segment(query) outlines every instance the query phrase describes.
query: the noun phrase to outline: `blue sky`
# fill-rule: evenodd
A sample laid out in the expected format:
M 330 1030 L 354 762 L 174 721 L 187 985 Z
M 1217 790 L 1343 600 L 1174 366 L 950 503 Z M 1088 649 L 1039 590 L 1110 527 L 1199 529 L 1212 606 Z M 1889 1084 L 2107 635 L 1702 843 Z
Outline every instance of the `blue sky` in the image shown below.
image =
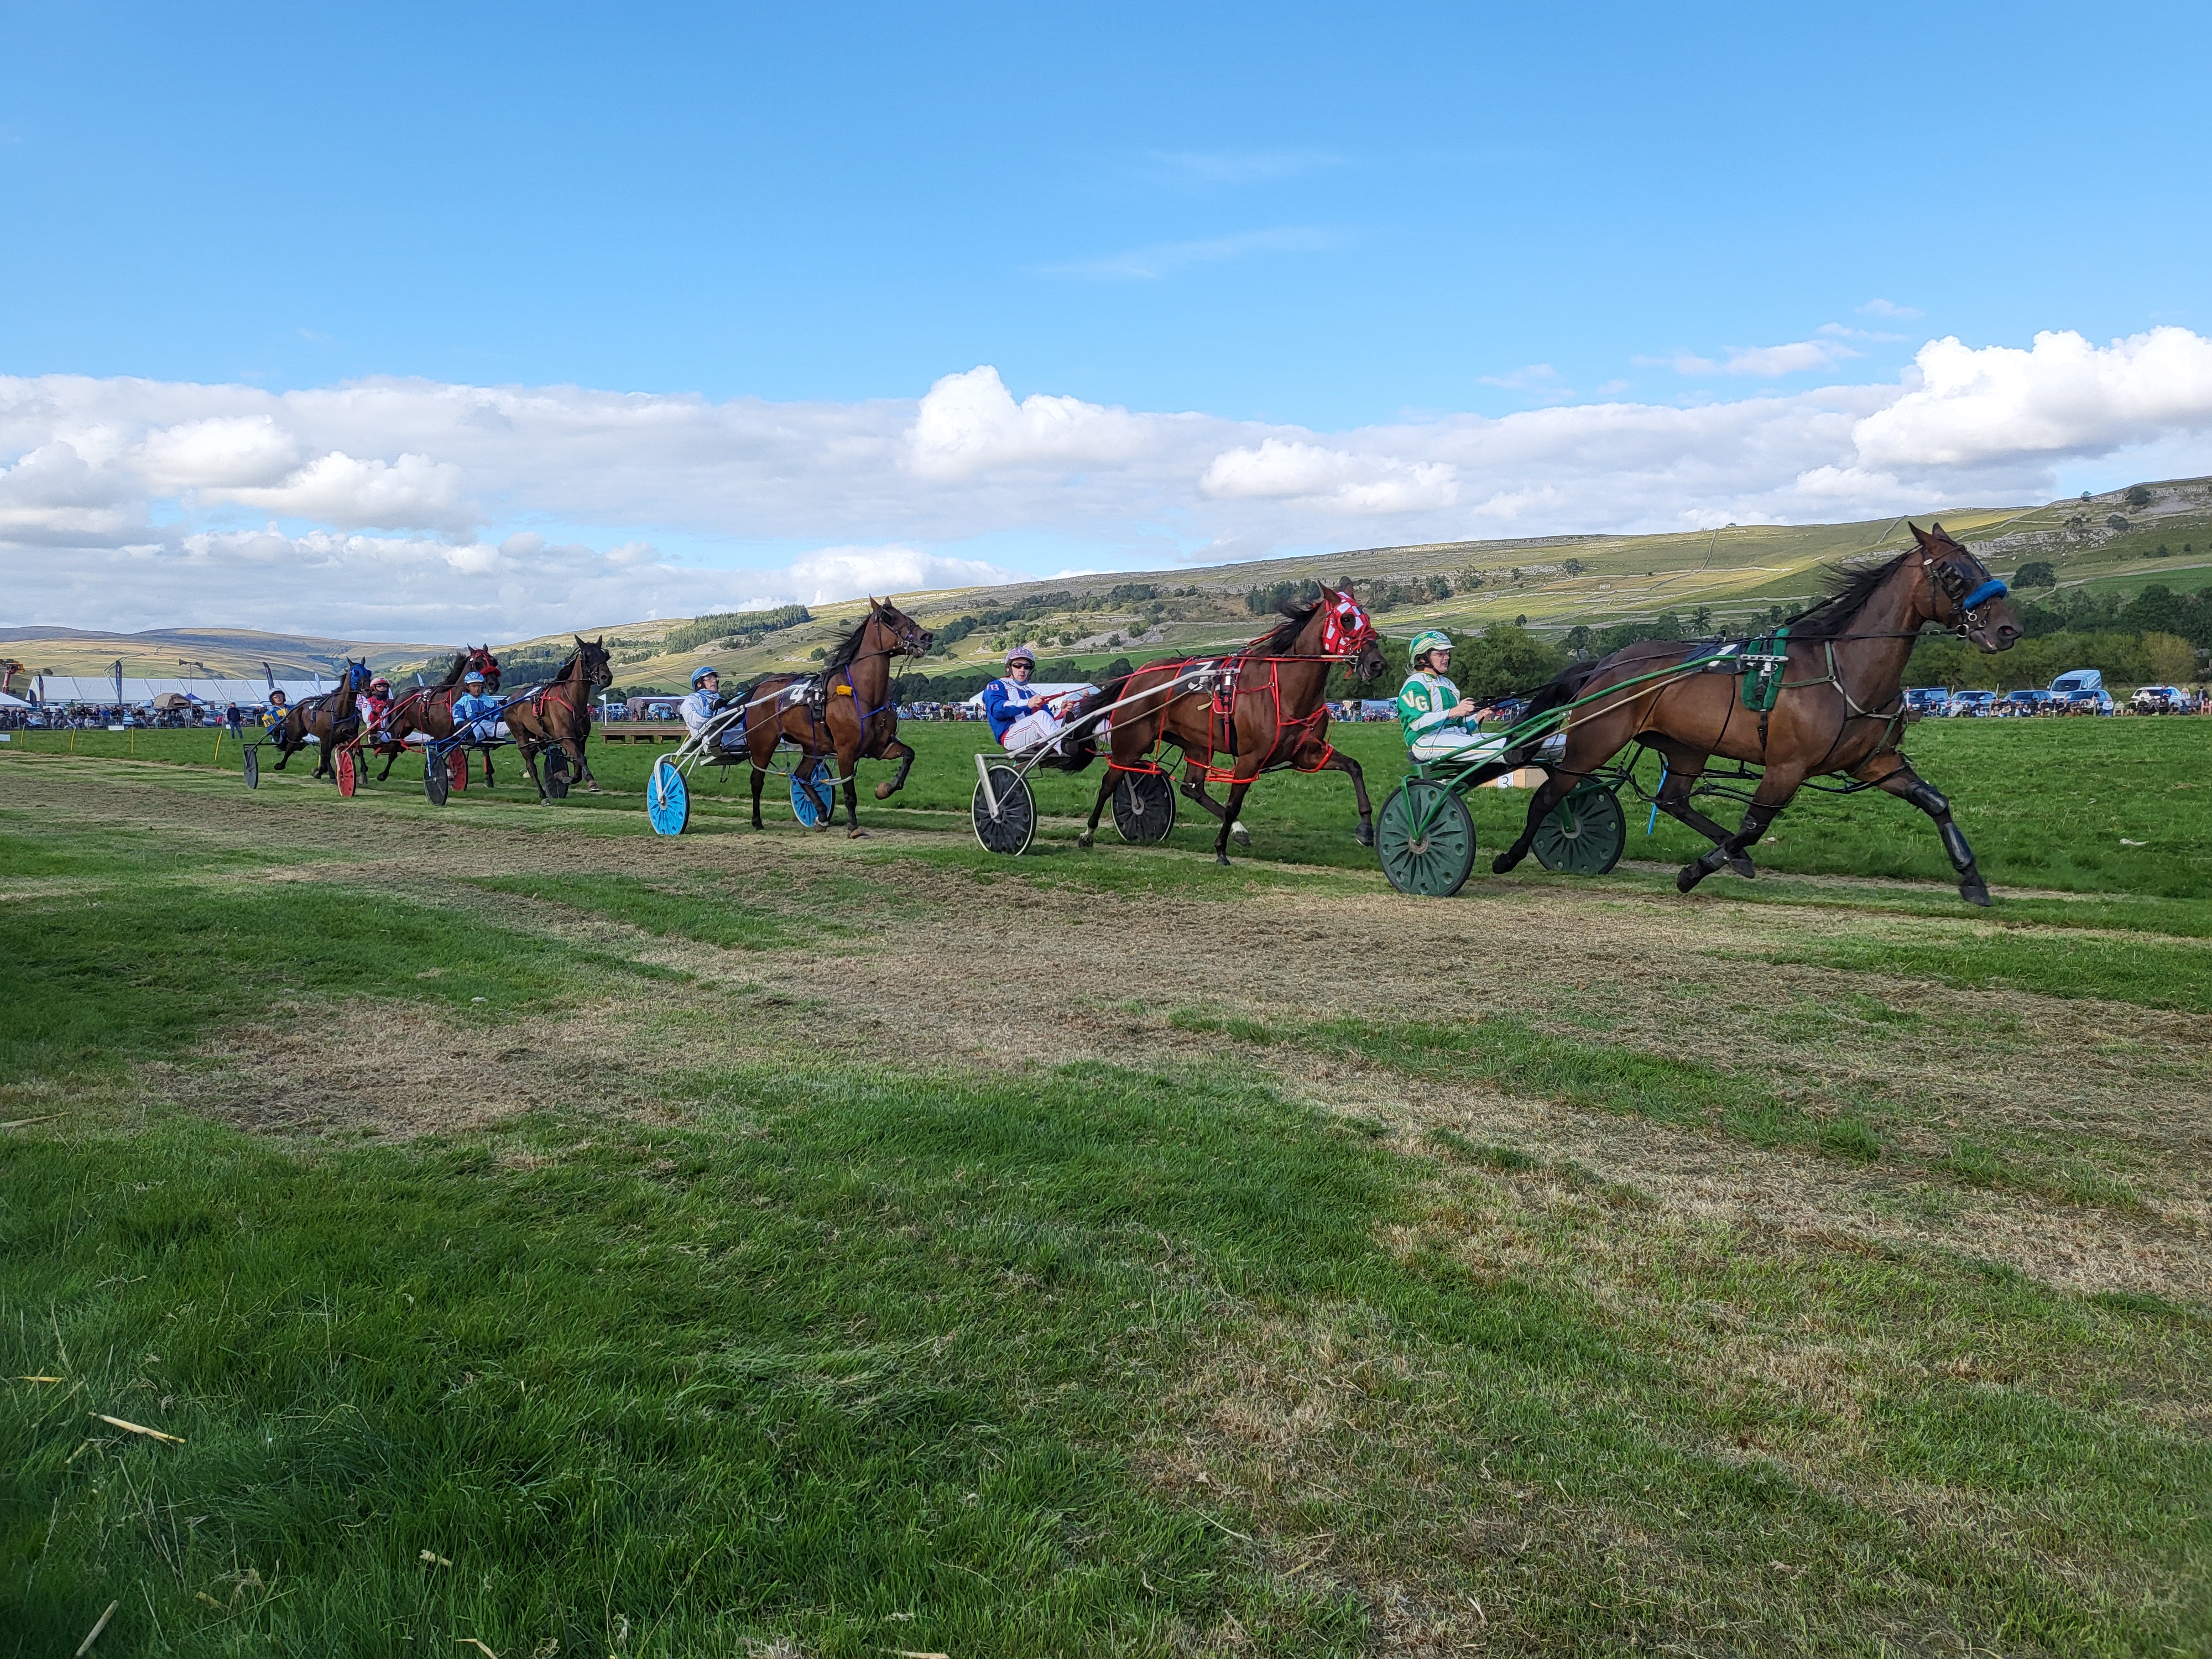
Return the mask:
M 2206 329 L 2206 13 L 2173 7 L 1239 8 L 147 7 L 15 4 L 0 12 L 0 176 L 11 234 L 0 269 L 0 375 L 118 377 L 291 393 L 398 376 L 442 386 L 582 388 L 860 410 L 884 400 L 907 411 L 940 379 L 990 365 L 1009 393 L 1231 423 L 1329 435 L 1611 402 L 1692 408 L 1840 386 L 1897 387 L 1930 339 L 2027 350 L 2041 331 L 2075 331 L 2098 346 L 2155 329 Z M 968 516 L 901 506 L 806 512 L 543 498 L 476 470 L 453 486 L 478 514 L 276 514 L 283 533 L 394 532 L 497 544 L 520 529 L 604 554 L 617 534 L 712 563 L 846 544 L 896 546 L 1012 569 L 1308 545 L 1430 536 L 1402 490 L 1378 521 L 1255 526 L 1138 490 L 1098 519 L 1095 467 L 1073 459 L 1065 499 L 1030 478 L 1022 511 L 997 510 L 988 474 L 963 477 Z M 2165 416 L 2036 453 L 2021 486 L 2067 486 L 2197 431 Z M 144 535 L 238 532 L 266 518 L 193 481 L 144 486 Z M 1485 529 L 1651 527 L 1666 512 L 1638 501 Z M 0 466 L 64 440 L 19 395 Z M 1686 487 L 1682 514 L 1741 507 Z M 384 432 L 380 464 L 431 451 Z

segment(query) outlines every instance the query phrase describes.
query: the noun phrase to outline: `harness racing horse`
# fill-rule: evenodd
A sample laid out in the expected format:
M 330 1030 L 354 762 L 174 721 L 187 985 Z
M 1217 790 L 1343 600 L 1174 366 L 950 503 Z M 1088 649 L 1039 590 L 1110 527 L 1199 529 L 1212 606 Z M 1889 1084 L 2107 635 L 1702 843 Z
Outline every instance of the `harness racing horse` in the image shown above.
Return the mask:
M 549 684 L 528 701 L 509 708 L 504 717 L 543 804 L 549 799 L 536 763 L 539 752 L 556 746 L 566 753 L 580 780 L 596 793 L 599 788 L 585 756 L 585 744 L 592 726 L 592 695 L 612 684 L 611 660 L 602 639 L 589 643 L 574 635 L 577 648 Z
M 1561 676 L 1537 693 L 1528 713 L 1578 702 L 1566 723 L 1565 755 L 1544 760 L 1550 776 L 1534 793 L 1524 833 L 1492 864 L 1502 874 L 1524 858 L 1546 817 L 1582 781 L 1633 740 L 1660 750 L 1668 769 L 1656 805 L 1714 841 L 1713 848 L 1678 872 L 1677 888 L 1686 893 L 1725 865 L 1748 877 L 1753 871 L 1747 854 L 1808 778 L 1842 774 L 1900 797 L 1933 818 L 1966 902 L 1986 907 L 1990 894 L 1945 798 L 1920 777 L 1896 745 L 1905 714 L 1901 684 L 1914 641 L 1925 624 L 1940 624 L 1992 653 L 2010 648 L 2022 635 L 2001 581 L 1936 523 L 1928 532 L 1911 526 L 1917 544 L 1889 562 L 1859 572 L 1838 572 L 1831 598 L 1791 621 L 1771 714 L 1747 708 L 1735 673 L 1664 672 L 1711 649 L 1705 644 L 1638 643 Z M 1764 770 L 1738 830 L 1732 835 L 1689 805 L 1692 790 L 1713 756 L 1759 764 Z M 1533 745 L 1525 745 L 1486 771 L 1527 763 Z
M 1372 681 L 1386 666 L 1379 638 L 1347 582 L 1334 589 L 1322 583 L 1319 598 L 1303 605 L 1282 605 L 1283 620 L 1272 632 L 1215 664 L 1182 659 L 1153 662 L 1110 683 L 1079 706 L 1072 726 L 1079 729 L 1060 769 L 1080 770 L 1095 750 L 1096 726 L 1085 721 L 1119 701 L 1128 705 L 1110 714 L 1110 759 L 1079 845 L 1089 848 L 1121 771 L 1157 772 L 1149 755 L 1164 741 L 1178 746 L 1185 772 L 1181 792 L 1219 820 L 1216 860 L 1225 866 L 1231 831 L 1249 845 L 1237 818 L 1245 796 L 1260 773 L 1288 766 L 1305 773 L 1333 769 L 1347 774 L 1355 787 L 1360 845 L 1373 845 L 1372 811 L 1359 763 L 1328 743 L 1324 690 L 1334 664 L 1347 659 L 1360 682 Z M 1225 781 L 1231 787 L 1225 805 L 1215 802 L 1205 787 L 1209 781 Z M 1206 671 L 1209 682 L 1176 686 L 1194 668 Z M 1233 760 L 1226 769 L 1214 767 L 1214 756 L 1224 750 Z
M 384 727 L 385 739 L 374 746 L 386 759 L 378 781 L 386 779 L 397 757 L 407 751 L 406 737 L 419 732 L 436 741 L 451 737 L 453 728 L 452 704 L 460 692 L 460 680 L 471 669 L 484 674 L 488 691 L 499 690 L 501 667 L 488 646 L 465 647 L 457 653 L 444 678 L 434 686 L 413 688 L 396 701 L 388 710 Z M 484 755 L 486 785 L 494 782 L 489 752 Z
M 857 823 L 856 765 L 861 758 L 897 758 L 897 774 L 875 787 L 875 798 L 884 800 L 902 787 L 915 757 L 915 751 L 897 738 L 897 710 L 889 696 L 889 659 L 898 654 L 920 658 L 928 651 L 933 635 L 890 601 L 870 599 L 870 609 L 859 624 L 832 650 L 818 676 L 770 675 L 749 686 L 737 699 L 745 708 L 744 732 L 750 758 L 753 828 L 762 828 L 761 804 L 763 782 L 780 739 L 787 738 L 802 749 L 804 758 L 795 775 L 811 795 L 816 763 L 825 753 L 834 753 L 843 787 L 849 838 L 864 836 Z M 834 799 L 817 802 L 822 812 L 816 828 L 826 830 L 835 811 Z
M 327 775 L 337 779 L 332 759 L 340 743 L 352 737 L 358 724 L 356 705 L 359 691 L 372 678 L 367 662 L 349 659 L 335 690 L 301 700 L 270 732 L 269 739 L 280 751 L 275 770 L 282 771 L 291 757 L 313 738 L 319 754 L 310 782 Z

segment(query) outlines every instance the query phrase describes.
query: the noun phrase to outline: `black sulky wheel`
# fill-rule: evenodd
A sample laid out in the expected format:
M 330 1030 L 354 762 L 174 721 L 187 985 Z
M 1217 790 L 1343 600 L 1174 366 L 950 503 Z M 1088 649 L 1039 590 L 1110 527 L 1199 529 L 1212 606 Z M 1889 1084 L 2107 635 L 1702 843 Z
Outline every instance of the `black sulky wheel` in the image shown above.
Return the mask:
M 1476 837 L 1471 817 L 1461 797 L 1434 780 L 1416 778 L 1409 780 L 1387 800 L 1376 820 L 1376 849 L 1385 876 L 1399 891 L 1422 896 L 1445 897 L 1457 893 L 1467 880 L 1474 862 Z
M 242 773 L 245 782 L 250 789 L 258 789 L 260 770 L 258 752 L 258 744 L 248 744 L 244 747 Z
M 1604 875 L 1615 868 L 1626 845 L 1626 817 L 1613 788 L 1602 782 L 1586 781 L 1571 793 L 1540 823 L 1532 847 L 1544 869 L 1589 876 Z
M 1176 824 L 1177 808 L 1176 792 L 1164 772 L 1123 772 L 1110 798 L 1115 828 L 1125 842 L 1139 845 L 1154 845 L 1166 841 Z
M 434 806 L 441 806 L 446 804 L 450 789 L 451 775 L 444 758 L 433 750 L 426 750 L 424 766 L 424 790 L 427 798 Z
M 993 766 L 988 769 L 989 787 L 999 810 L 994 817 L 982 783 L 980 780 L 972 797 L 971 811 L 976 839 L 986 850 L 1005 856 L 1019 856 L 1027 850 L 1034 837 L 1037 821 L 1033 798 L 1025 780 L 1008 767 Z
M 543 763 L 547 796 L 553 799 L 564 799 L 569 793 L 571 775 L 570 764 L 565 750 L 557 744 L 544 751 Z

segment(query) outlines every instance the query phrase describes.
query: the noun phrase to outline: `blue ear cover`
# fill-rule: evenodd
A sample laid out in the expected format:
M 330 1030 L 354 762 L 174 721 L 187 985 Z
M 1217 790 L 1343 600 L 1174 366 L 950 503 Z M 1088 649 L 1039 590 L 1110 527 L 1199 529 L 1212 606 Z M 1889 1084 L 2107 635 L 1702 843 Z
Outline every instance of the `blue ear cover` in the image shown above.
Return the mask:
M 1996 599 L 2006 596 L 2009 590 L 2002 580 L 1992 578 L 1971 592 L 1960 602 L 1962 609 L 1969 611 L 1975 609 Z

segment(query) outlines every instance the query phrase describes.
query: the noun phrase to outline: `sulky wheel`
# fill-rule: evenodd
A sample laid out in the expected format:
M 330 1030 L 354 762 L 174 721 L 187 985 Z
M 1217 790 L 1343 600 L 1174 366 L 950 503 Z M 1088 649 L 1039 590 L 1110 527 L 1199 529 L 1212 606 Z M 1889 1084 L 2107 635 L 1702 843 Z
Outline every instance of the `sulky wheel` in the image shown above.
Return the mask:
M 1625 815 L 1613 788 L 1601 782 L 1585 781 L 1571 793 L 1540 823 L 1532 847 L 1544 869 L 1589 876 L 1603 875 L 1615 868 L 1626 844 Z
M 989 787 L 999 810 L 994 817 L 981 781 L 974 792 L 971 811 L 976 839 L 986 850 L 1006 856 L 1019 856 L 1026 851 L 1036 834 L 1036 817 L 1033 798 L 1025 780 L 1010 768 L 995 765 L 988 769 Z
M 469 784 L 469 763 L 466 748 L 456 747 L 447 754 L 447 762 L 451 789 L 457 793 L 465 793 Z
M 647 807 L 649 821 L 656 834 L 671 836 L 682 835 L 689 822 L 689 792 L 686 780 L 672 759 L 665 755 L 657 759 L 647 782 Z
M 1123 772 L 1112 793 L 1112 808 L 1116 829 L 1125 842 L 1139 845 L 1155 845 L 1165 841 L 1176 825 L 1177 807 L 1175 791 L 1164 772 Z
M 424 767 L 424 790 L 427 798 L 433 805 L 442 806 L 447 799 L 450 786 L 450 775 L 444 760 L 434 750 L 425 750 Z
M 350 746 L 338 749 L 333 758 L 333 769 L 338 791 L 342 797 L 350 799 L 356 794 L 359 779 L 359 769 L 355 751 Z
M 260 772 L 257 744 L 246 744 L 243 752 L 242 775 L 246 786 L 251 789 L 258 789 Z
M 1457 794 L 1432 780 L 1416 778 L 1408 780 L 1385 804 L 1376 823 L 1376 849 L 1386 878 L 1401 892 L 1431 897 L 1450 896 L 1461 890 L 1472 869 L 1475 848 L 1475 830 L 1465 804 Z
M 795 819 L 807 829 L 822 828 L 836 811 L 833 787 L 836 773 L 828 758 L 818 758 L 812 771 L 803 779 L 799 771 L 794 769 L 790 780 L 791 803 Z
M 569 762 L 565 749 L 556 744 L 544 751 L 543 761 L 546 793 L 552 799 L 564 799 L 569 793 L 571 773 Z

